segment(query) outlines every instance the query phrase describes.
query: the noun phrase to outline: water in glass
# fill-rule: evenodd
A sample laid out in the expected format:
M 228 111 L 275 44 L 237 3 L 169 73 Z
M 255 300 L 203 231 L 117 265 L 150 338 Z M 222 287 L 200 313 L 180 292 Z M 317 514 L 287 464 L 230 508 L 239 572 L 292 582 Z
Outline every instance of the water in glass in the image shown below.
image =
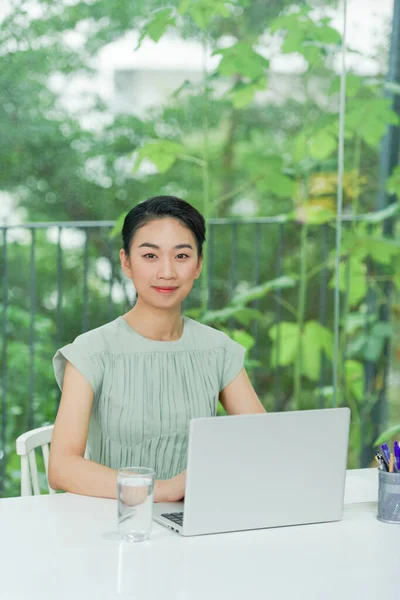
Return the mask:
M 132 542 L 142 541 L 150 537 L 152 523 L 154 478 L 151 475 L 141 474 L 130 475 L 122 472 L 118 476 L 118 526 L 121 539 Z

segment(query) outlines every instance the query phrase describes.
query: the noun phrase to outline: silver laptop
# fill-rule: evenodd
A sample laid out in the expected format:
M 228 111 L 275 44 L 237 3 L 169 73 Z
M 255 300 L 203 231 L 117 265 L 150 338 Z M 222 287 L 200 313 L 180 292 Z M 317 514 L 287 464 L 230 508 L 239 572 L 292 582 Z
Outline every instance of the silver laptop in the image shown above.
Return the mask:
M 349 431 L 350 412 L 348 408 L 326 409 L 192 419 L 190 423 L 185 501 L 176 503 L 154 503 L 154 520 L 184 536 L 188 536 L 333 521 L 342 519 Z

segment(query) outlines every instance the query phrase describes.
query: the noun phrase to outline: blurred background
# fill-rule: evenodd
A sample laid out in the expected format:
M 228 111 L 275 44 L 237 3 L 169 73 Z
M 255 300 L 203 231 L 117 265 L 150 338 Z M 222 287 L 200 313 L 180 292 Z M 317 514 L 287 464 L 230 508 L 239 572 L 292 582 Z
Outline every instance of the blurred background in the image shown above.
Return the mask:
M 351 406 L 352 418 L 348 468 L 367 466 L 372 463 L 374 442 L 381 432 L 400 424 L 399 376 L 400 254 L 397 220 L 400 191 L 400 0 L 301 1 L 229 0 L 116 1 L 96 0 L 3 0 L 0 7 L 0 244 L 1 267 L 0 497 L 19 495 L 20 467 L 14 440 L 26 430 L 54 422 L 60 395 L 53 376 L 52 357 L 57 349 L 81 333 L 114 319 L 132 306 L 135 288 L 121 274 L 118 257 L 122 220 L 129 208 L 155 194 L 178 195 L 193 204 L 207 219 L 204 272 L 183 307 L 185 314 L 222 330 L 247 348 L 246 367 L 259 397 L 269 412 L 339 405 Z M 334 374 L 334 282 L 339 281 L 340 307 L 337 370 Z M 341 247 L 336 251 L 339 224 Z

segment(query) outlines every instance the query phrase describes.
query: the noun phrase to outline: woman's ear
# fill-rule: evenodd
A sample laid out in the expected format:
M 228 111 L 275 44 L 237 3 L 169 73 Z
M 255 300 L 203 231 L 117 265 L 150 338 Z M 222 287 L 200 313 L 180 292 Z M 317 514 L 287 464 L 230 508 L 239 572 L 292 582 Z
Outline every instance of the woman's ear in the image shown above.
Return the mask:
M 198 262 L 198 263 L 196 271 L 195 279 L 198 279 L 200 276 L 202 270 L 203 260 L 203 254 L 199 257 Z
M 132 278 L 129 256 L 127 256 L 124 250 L 125 249 L 121 249 L 119 254 L 120 256 L 121 267 L 125 275 L 130 279 Z

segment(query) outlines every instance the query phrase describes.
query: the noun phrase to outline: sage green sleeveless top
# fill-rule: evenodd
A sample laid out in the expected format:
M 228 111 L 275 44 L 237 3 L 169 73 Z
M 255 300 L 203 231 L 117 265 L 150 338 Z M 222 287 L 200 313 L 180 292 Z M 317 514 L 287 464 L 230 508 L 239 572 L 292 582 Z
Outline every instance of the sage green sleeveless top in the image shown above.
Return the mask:
M 189 421 L 193 418 L 215 416 L 219 394 L 239 373 L 243 366 L 245 348 L 231 339 L 224 333 L 185 316 L 182 337 L 175 341 L 155 341 L 144 337 L 134 331 L 122 317 L 77 337 L 74 342 L 58 350 L 53 359 L 55 375 L 58 385 L 62 389 L 65 366 L 67 359 L 81 372 L 94 390 L 94 401 L 90 419 L 87 449 L 91 460 L 116 469 L 128 466 L 144 466 L 154 468 L 157 479 L 168 479 L 186 469 Z

